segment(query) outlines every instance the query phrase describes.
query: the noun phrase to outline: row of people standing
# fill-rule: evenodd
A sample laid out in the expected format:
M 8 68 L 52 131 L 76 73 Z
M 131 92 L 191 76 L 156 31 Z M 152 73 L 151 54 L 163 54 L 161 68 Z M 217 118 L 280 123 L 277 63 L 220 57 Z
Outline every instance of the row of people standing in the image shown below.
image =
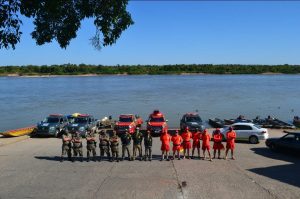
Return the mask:
M 181 158 L 180 154 L 183 150 L 183 159 L 187 158 L 188 159 L 194 159 L 194 154 L 197 149 L 198 158 L 201 158 L 200 154 L 200 150 L 201 140 L 202 140 L 203 159 L 206 159 L 206 153 L 207 153 L 210 161 L 212 161 L 210 150 L 210 144 L 211 136 L 205 128 L 202 133 L 197 128 L 195 133 L 191 133 L 187 127 L 184 132 L 180 136 L 178 130 L 176 130 L 175 135 L 171 136 L 166 132 L 163 132 L 160 137 L 161 143 L 161 160 L 165 159 L 168 161 L 170 160 L 169 155 L 170 147 L 170 143 L 173 142 L 173 149 L 172 147 L 173 154 L 172 159 L 175 159 L 176 155 L 179 161 Z M 212 134 L 213 146 L 213 158 L 216 158 L 216 153 L 218 153 L 218 159 L 221 159 L 221 150 L 224 150 L 224 146 L 222 143 L 223 139 L 223 135 L 221 133 L 220 129 L 217 128 Z M 230 149 L 231 153 L 231 158 L 235 160 L 234 155 L 235 142 L 236 134 L 230 126 L 228 133 L 227 131 L 226 136 L 226 149 L 224 159 L 227 159 L 227 155 Z M 192 149 L 192 154 L 190 158 L 190 149 Z
M 110 161 L 119 161 L 119 146 L 120 140 L 122 145 L 122 153 L 121 160 L 125 160 L 125 154 L 127 153 L 128 160 L 135 160 L 137 156 L 137 152 L 140 160 L 152 160 L 152 137 L 150 131 L 149 131 L 144 135 L 140 132 L 138 127 L 136 131 L 133 135 L 129 134 L 128 130 L 119 138 L 114 130 L 110 137 L 106 132 L 102 130 L 99 135 L 99 140 L 100 158 L 97 160 L 101 161 L 106 154 Z M 75 161 L 74 157 L 80 156 L 80 161 L 83 161 L 83 140 L 78 132 L 70 132 L 67 130 L 65 130 L 62 136 L 62 148 L 61 161 L 63 161 L 66 154 L 67 154 L 69 160 Z M 90 161 L 90 156 L 93 155 L 93 160 L 96 161 L 96 150 L 97 142 L 95 134 L 88 128 L 86 139 L 87 161 Z M 144 140 L 145 155 L 143 157 L 142 148 L 142 141 Z M 133 140 L 133 153 L 132 155 L 130 147 Z
M 99 135 L 99 141 L 100 157 L 99 162 L 106 155 L 110 161 L 119 161 L 119 143 L 121 140 L 122 148 L 122 153 L 121 160 L 125 160 L 125 153 L 127 153 L 128 160 L 135 160 L 138 152 L 138 156 L 140 160 L 152 160 L 152 139 L 151 132 L 147 131 L 144 135 L 140 131 L 138 127 L 136 131 L 132 136 L 127 130 L 119 139 L 114 130 L 111 137 L 105 131 L 101 131 Z M 169 132 L 163 132 L 160 137 L 161 145 L 161 160 L 169 160 L 170 142 L 173 142 L 173 154 L 172 158 L 175 159 L 175 155 L 180 161 L 181 157 L 180 152 L 183 150 L 183 158 L 194 159 L 194 154 L 196 150 L 200 160 L 200 141 L 202 140 L 203 159 L 206 159 L 206 152 L 208 155 L 210 160 L 212 160 L 210 152 L 210 142 L 211 138 L 206 128 L 202 133 L 197 129 L 196 133 L 191 133 L 187 127 L 180 136 L 178 131 L 172 136 L 167 133 Z M 61 161 L 63 161 L 66 154 L 70 160 L 75 161 L 74 157 L 79 156 L 81 161 L 83 160 L 83 148 L 82 139 L 78 132 L 69 133 L 67 129 L 62 136 L 63 145 L 62 143 L 62 150 Z M 96 161 L 96 149 L 97 143 L 95 134 L 89 129 L 86 138 L 87 161 L 90 161 L 90 156 L 93 155 L 93 160 Z M 213 139 L 214 159 L 216 156 L 216 152 L 218 152 L 218 158 L 221 159 L 221 152 L 224 148 L 222 143 L 223 137 L 219 129 L 216 129 L 212 134 Z M 236 135 L 231 127 L 226 134 L 227 140 L 225 158 L 226 160 L 228 151 L 231 150 L 232 159 L 234 159 L 233 153 L 234 149 L 234 142 Z M 133 154 L 131 154 L 131 142 L 133 142 Z M 143 157 L 142 142 L 144 140 L 144 155 Z M 190 149 L 192 149 L 192 155 L 190 158 Z

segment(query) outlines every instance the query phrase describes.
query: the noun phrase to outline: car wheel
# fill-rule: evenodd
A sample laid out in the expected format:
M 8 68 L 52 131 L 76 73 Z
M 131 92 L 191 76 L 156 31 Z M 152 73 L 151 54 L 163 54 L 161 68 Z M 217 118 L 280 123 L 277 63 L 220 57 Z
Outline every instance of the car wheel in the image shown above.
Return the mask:
M 257 137 L 255 136 L 250 136 L 249 141 L 251 144 L 257 144 L 259 141 Z

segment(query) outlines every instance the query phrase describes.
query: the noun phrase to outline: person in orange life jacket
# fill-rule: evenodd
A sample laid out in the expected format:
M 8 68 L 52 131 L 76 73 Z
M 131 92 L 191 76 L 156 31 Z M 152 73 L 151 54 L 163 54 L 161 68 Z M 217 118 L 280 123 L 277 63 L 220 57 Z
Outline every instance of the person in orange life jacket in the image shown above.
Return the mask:
M 165 155 L 166 155 L 166 160 L 169 161 L 170 159 L 169 160 L 169 155 L 170 145 L 171 137 L 168 133 L 167 130 L 164 130 L 161 135 L 160 137 L 161 143 L 162 141 L 161 149 L 162 153 L 161 157 L 161 161 L 163 160 Z
M 190 142 L 192 137 L 192 133 L 190 132 L 188 127 L 186 127 L 185 131 L 181 134 L 182 140 L 183 138 L 183 143 L 182 143 L 184 151 L 184 154 L 183 159 L 185 159 L 187 153 L 187 159 L 191 159 L 190 158 L 189 154 L 190 155 L 191 142 Z
M 221 150 L 225 149 L 224 148 L 224 145 L 222 143 L 223 137 L 221 133 L 219 128 L 217 128 L 213 133 L 213 139 L 214 143 L 213 146 L 214 152 L 213 159 L 215 159 L 216 153 L 218 150 L 218 159 L 220 159 Z
M 234 158 L 235 160 L 234 155 L 235 142 L 236 136 L 236 132 L 232 129 L 234 128 L 230 127 L 228 132 L 226 134 L 227 143 L 226 144 L 226 150 L 224 159 L 227 159 L 227 155 L 229 150 L 231 150 L 231 157 L 234 161 Z
M 200 158 L 200 140 L 202 136 L 202 135 L 198 128 L 196 128 L 196 132 L 192 135 L 193 142 L 192 155 L 192 159 L 194 159 L 194 153 L 195 149 L 197 149 L 198 155 L 199 160 Z
M 202 146 L 203 154 L 204 158 L 202 159 L 206 159 L 205 151 L 207 151 L 209 156 L 209 160 L 212 161 L 210 151 L 210 136 L 207 130 L 205 128 L 202 135 Z
M 178 134 L 178 130 L 176 130 L 175 135 L 172 136 L 171 140 L 173 143 L 173 159 L 175 159 L 175 153 L 177 153 L 177 157 L 179 161 L 180 159 L 180 148 L 181 150 L 182 137 Z

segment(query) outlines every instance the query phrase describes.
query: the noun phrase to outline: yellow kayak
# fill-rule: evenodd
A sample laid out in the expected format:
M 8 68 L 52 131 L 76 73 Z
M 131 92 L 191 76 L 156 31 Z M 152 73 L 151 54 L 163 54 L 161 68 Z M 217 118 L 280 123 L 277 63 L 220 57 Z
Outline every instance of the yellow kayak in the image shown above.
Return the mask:
M 27 127 L 13 130 L 6 131 L 0 134 L 4 135 L 2 136 L 12 137 L 16 137 L 20 136 L 27 135 L 33 132 L 33 130 L 37 127 L 35 126 L 29 126 L 31 127 Z

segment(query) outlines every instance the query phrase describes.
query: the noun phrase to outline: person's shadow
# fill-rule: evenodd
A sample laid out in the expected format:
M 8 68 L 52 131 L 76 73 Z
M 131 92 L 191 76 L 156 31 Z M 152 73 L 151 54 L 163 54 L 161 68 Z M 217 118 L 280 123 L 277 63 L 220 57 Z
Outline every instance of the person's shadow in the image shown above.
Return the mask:
M 285 153 L 275 152 L 266 147 L 263 147 L 259 148 L 252 148 L 251 150 L 258 154 L 268 158 L 290 162 L 290 164 L 267 167 L 250 169 L 248 170 L 254 173 L 268 177 L 294 186 L 300 187 L 300 160 L 299 155 L 292 155 Z

